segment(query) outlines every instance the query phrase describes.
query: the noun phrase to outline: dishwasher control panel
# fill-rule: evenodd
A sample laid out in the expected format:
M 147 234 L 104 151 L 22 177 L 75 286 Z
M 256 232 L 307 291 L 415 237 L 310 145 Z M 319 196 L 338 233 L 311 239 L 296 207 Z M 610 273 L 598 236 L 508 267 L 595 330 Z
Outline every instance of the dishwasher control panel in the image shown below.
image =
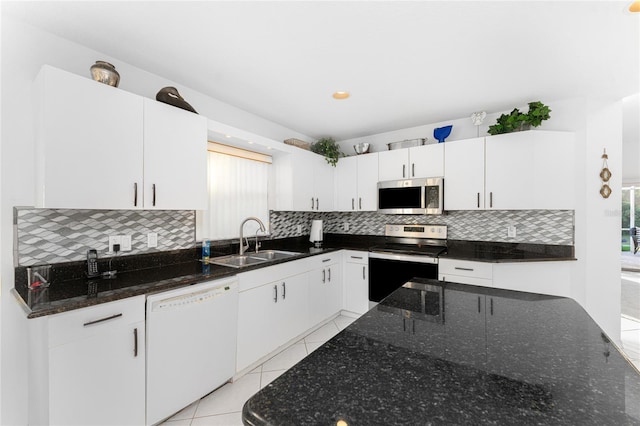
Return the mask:
M 156 312 L 164 311 L 205 302 L 223 295 L 238 286 L 235 282 L 230 284 L 222 285 L 218 287 L 206 289 L 192 293 L 184 294 L 166 298 L 152 302 L 151 311 Z

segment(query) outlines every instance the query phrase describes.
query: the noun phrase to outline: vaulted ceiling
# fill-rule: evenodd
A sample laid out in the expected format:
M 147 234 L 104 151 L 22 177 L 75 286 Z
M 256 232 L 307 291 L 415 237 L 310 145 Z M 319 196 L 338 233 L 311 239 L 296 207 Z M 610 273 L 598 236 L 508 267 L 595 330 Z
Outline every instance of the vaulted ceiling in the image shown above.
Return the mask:
M 18 16 L 31 24 L 91 48 L 312 137 L 328 135 L 343 139 L 469 116 L 474 111 L 498 112 L 535 100 L 550 101 L 580 96 L 617 100 L 640 91 L 640 17 L 625 10 L 630 2 L 608 1 L 467 1 L 368 2 L 364 1 L 267 1 L 135 2 L 50 1 L 44 2 L 3 2 L 3 11 Z M 334 100 L 331 94 L 341 89 L 352 93 L 348 100 Z

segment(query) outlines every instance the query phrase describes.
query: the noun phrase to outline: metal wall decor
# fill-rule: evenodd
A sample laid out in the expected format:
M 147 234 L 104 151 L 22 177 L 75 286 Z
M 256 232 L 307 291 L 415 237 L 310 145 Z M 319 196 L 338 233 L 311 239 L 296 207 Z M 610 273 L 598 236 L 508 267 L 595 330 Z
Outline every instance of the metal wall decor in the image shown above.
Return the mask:
M 600 192 L 601 196 L 606 199 L 611 195 L 612 191 L 608 183 L 611 178 L 612 174 L 608 167 L 608 155 L 606 154 L 606 150 L 605 148 L 602 157 L 603 161 L 602 165 L 602 169 L 599 176 L 600 176 L 602 183 L 602 187 L 601 185 Z

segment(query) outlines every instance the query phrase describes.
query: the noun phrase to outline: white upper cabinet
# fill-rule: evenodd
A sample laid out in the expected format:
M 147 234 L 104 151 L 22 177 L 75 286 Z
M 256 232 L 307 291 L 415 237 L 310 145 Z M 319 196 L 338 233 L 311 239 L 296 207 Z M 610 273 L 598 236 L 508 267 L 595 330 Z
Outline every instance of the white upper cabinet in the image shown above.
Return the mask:
M 474 139 L 445 142 L 445 146 L 444 195 L 444 210 L 471 210 L 484 209 L 484 138 L 474 138 Z
M 144 208 L 149 209 L 172 209 L 203 210 L 207 209 L 207 123 L 205 117 L 150 99 L 144 99 Z
M 510 210 L 535 209 L 575 209 L 574 187 L 575 177 L 574 146 L 574 134 L 569 132 L 547 131 L 526 131 L 461 141 L 447 142 L 445 146 L 445 210 L 468 210 L 487 209 Z
M 36 101 L 36 207 L 52 208 L 113 209 L 205 209 L 207 204 L 206 175 L 207 123 L 204 117 L 123 91 L 101 83 L 45 65 L 37 77 L 35 85 Z
M 382 181 L 403 179 L 433 177 L 443 176 L 444 172 L 444 149 L 443 144 L 431 144 L 409 148 L 379 152 L 379 180 Z
M 332 211 L 334 207 L 334 168 L 326 162 L 324 157 L 302 150 L 289 154 L 280 154 L 274 157 L 274 166 L 276 170 L 276 209 L 283 211 Z
M 526 131 L 487 137 L 486 142 L 485 206 L 489 209 L 507 210 L 512 209 L 575 209 L 574 186 L 574 134 L 568 132 L 546 131 Z
M 143 98 L 118 89 L 45 65 L 36 79 L 36 162 L 34 166 L 36 177 L 36 207 L 59 208 L 129 209 L 142 208 L 143 154 Z
M 335 188 L 336 198 L 335 209 L 338 211 L 373 211 L 377 210 L 378 157 L 377 152 L 370 154 L 341 158 L 337 164 L 335 172 Z

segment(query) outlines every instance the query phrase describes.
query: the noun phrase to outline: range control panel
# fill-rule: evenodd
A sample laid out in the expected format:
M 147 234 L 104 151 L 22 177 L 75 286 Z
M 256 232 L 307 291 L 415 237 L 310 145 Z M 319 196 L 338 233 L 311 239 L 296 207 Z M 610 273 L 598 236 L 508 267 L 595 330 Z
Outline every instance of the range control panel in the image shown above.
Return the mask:
M 399 224 L 387 224 L 385 227 L 385 236 L 397 237 L 414 238 L 447 239 L 447 225 L 433 225 L 411 224 L 407 225 Z

